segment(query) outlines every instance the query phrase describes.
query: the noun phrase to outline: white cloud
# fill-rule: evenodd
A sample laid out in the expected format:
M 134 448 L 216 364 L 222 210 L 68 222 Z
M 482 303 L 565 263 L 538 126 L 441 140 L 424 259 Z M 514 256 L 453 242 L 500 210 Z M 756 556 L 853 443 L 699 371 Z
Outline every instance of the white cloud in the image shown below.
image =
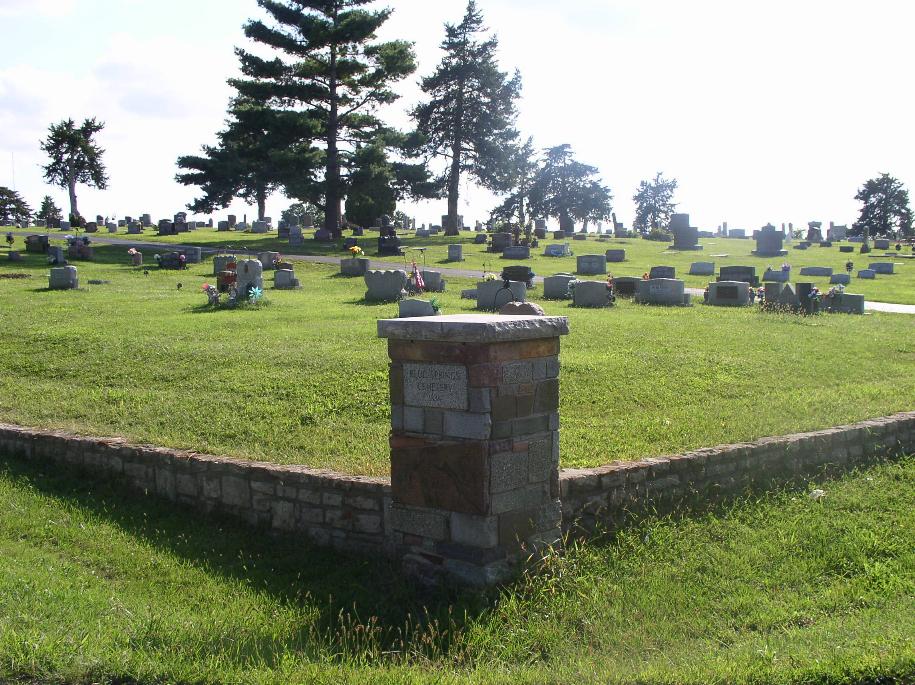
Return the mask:
M 69 15 L 75 10 L 76 0 L 0 0 L 0 17 L 12 17 L 36 14 L 57 17 Z

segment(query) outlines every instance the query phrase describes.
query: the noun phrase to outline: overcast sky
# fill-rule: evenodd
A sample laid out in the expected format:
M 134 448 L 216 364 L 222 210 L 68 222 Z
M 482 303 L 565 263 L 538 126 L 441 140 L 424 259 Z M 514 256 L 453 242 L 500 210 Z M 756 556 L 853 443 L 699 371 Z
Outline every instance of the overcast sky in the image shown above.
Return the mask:
M 580 160 L 597 166 L 612 191 L 618 219 L 631 226 L 633 211 L 631 198 L 639 182 L 661 171 L 680 180 L 676 200 L 695 226 L 712 230 L 725 220 L 731 227 L 758 228 L 766 223 L 851 222 L 857 217 L 856 189 L 868 178 L 887 171 L 911 187 L 915 179 L 915 144 L 912 137 L 911 32 L 915 22 L 915 3 L 907 0 L 766 0 L 477 0 L 488 25 L 499 37 L 502 69 L 520 69 L 524 81 L 519 126 L 540 148 L 569 142 Z M 5 45 L 0 66 L 0 185 L 14 186 L 34 208 L 49 193 L 66 212 L 66 192 L 42 182 L 40 142 L 51 122 L 95 116 L 107 123 L 100 137 L 111 181 L 108 191 L 79 189 L 80 210 L 87 216 L 152 213 L 155 218 L 169 217 L 193 199 L 196 190 L 174 183 L 176 157 L 197 152 L 222 126 L 231 90 L 225 81 L 237 70 L 233 47 L 247 45 L 241 26 L 249 18 L 263 15 L 254 0 L 0 0 L 0 18 Z M 466 0 L 390 0 L 394 12 L 381 37 L 414 40 L 420 70 L 399 88 L 404 97 L 381 114 L 393 124 L 407 126 L 406 112 L 421 96 L 415 82 L 438 64 L 444 21 L 459 22 Z M 460 208 L 466 220 L 485 219 L 496 200 L 465 182 Z M 401 207 L 421 222 L 438 222 L 447 205 L 444 201 Z M 268 202 L 268 213 L 277 218 L 290 201 L 278 194 Z M 237 203 L 232 208 L 238 215 L 255 211 Z

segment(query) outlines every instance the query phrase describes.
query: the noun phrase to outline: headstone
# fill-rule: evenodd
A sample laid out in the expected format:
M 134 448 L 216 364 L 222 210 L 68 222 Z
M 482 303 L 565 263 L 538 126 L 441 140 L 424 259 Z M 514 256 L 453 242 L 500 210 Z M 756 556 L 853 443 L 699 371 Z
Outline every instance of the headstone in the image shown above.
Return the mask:
M 756 237 L 756 249 L 752 254 L 761 257 L 785 256 L 788 252 L 783 249 L 784 237 L 784 233 L 777 230 L 773 225 L 769 224 L 759 231 Z
M 870 263 L 868 268 L 878 274 L 883 275 L 890 275 L 894 274 L 894 262 L 876 262 L 874 263 Z
M 874 248 L 877 249 L 887 250 L 890 249 L 890 239 L 884 239 L 878 238 L 874 240 Z
M 655 279 L 642 280 L 638 283 L 635 295 L 635 301 L 639 303 L 669 305 L 688 305 L 691 297 L 685 293 L 685 286 L 683 281 L 671 278 L 653 278 Z
M 576 272 L 584 275 L 607 274 L 607 263 L 605 255 L 579 255 L 576 260 Z
M 109 222 L 105 224 L 107 232 L 110 233 L 116 233 L 117 231 L 117 224 L 112 222 Z
M 400 270 L 368 270 L 364 275 L 364 279 L 367 289 L 365 299 L 371 301 L 398 301 L 403 295 L 407 280 L 407 272 Z
M 808 229 L 805 240 L 811 243 L 816 242 L 821 242 L 823 239 L 822 230 L 821 232 L 822 222 L 808 222 Z
M 544 219 L 535 219 L 534 227 L 536 231 L 537 229 L 545 231 L 547 227 L 546 222 Z
M 582 241 L 587 240 L 587 235 L 583 233 L 575 233 L 572 237 L 573 241 L 574 240 Z
M 839 246 L 839 251 L 842 253 L 853 253 L 855 249 L 853 245 L 841 245 L 843 246 Z
M 673 245 L 673 249 L 678 250 L 700 250 L 704 249 L 699 245 L 698 229 L 690 226 L 689 214 L 671 214 L 670 230 L 674 237 Z
M 839 293 L 831 297 L 824 298 L 824 304 L 827 311 L 835 313 L 865 314 L 865 300 L 864 295 L 845 293 Z
M 675 267 L 669 266 L 656 266 L 650 268 L 649 275 L 649 279 L 676 279 L 676 272 Z
M 473 243 L 479 245 L 487 243 L 487 236 L 483 233 L 475 235 Z
M 463 261 L 462 246 L 461 244 L 449 244 L 448 247 L 448 261 Z
M 774 269 L 767 268 L 762 279 L 763 282 L 780 282 L 785 283 L 790 280 L 790 270 Z
M 17 262 L 24 261 L 21 252 L 17 251 L 10 251 L 8 254 L 8 259 L 13 262 Z
M 637 277 L 632 277 L 624 276 L 622 277 L 615 277 L 613 282 L 615 295 L 625 297 L 634 297 L 636 293 L 638 284 L 643 280 Z
M 144 227 L 150 227 L 151 225 L 151 215 L 149 214 L 142 214 L 140 220 L 141 218 L 141 225 Z
M 65 221 L 61 220 L 59 223 L 59 227 L 61 231 L 67 231 L 71 230 L 71 224 L 69 221 Z
M 615 263 L 624 262 L 626 258 L 626 253 L 625 249 L 608 249 L 605 254 L 607 263 Z
M 423 270 L 422 275 L 425 286 L 425 290 L 428 292 L 444 292 L 446 287 L 446 282 L 442 277 L 442 272 L 431 270 Z
M 823 241 L 819 243 L 819 247 L 822 247 L 827 248 L 832 247 L 832 242 L 827 240 L 828 241 Z
M 98 230 L 98 224 L 95 222 L 88 222 L 84 229 L 86 233 L 96 233 Z
M 477 308 L 489 311 L 496 311 L 508 302 L 514 301 L 525 302 L 527 288 L 525 283 L 516 281 L 510 281 L 507 290 L 502 280 L 480 281 L 477 286 Z
M 530 259 L 530 248 L 527 246 L 507 246 L 502 251 L 502 259 Z
M 744 281 L 755 287 L 759 286 L 759 280 L 756 274 L 756 268 L 752 266 L 734 265 L 732 266 L 722 266 L 719 271 L 719 276 L 717 280 L 724 281 Z
M 577 281 L 574 283 L 573 296 L 573 305 L 579 307 L 592 308 L 605 307 L 610 304 L 607 283 L 602 281 Z
M 185 222 L 174 222 L 174 231 L 176 234 L 185 233 L 189 231 L 188 224 Z
M 368 258 L 345 258 L 340 260 L 340 274 L 350 277 L 363 276 L 369 271 L 370 261 Z
M 568 243 L 558 244 L 554 243 L 545 246 L 543 255 L 551 257 L 564 257 L 571 256 L 571 251 Z
M 303 232 L 301 228 L 297 226 L 292 226 L 289 230 L 289 245 L 292 247 L 296 247 L 304 245 L 304 237 Z
M 418 229 L 415 233 L 415 237 L 420 237 L 427 238 L 431 236 L 431 233 L 429 229 Z
M 240 295 L 245 295 L 250 288 L 255 288 L 263 289 L 263 266 L 259 260 L 252 259 L 249 259 L 238 262 L 236 272 L 237 275 L 236 286 Z
M 767 303 L 773 304 L 777 303 L 779 297 L 787 284 L 775 282 L 766 282 L 764 285 L 764 298 Z
M 185 255 L 187 264 L 196 264 L 202 262 L 202 248 L 198 247 L 189 247 L 181 249 L 180 253 Z
M 62 266 L 50 269 L 49 284 L 49 289 L 53 290 L 62 289 L 76 289 L 79 287 L 78 282 L 78 274 L 76 266 Z
M 545 229 L 541 229 L 535 228 L 533 232 L 535 237 L 539 240 L 547 239 L 546 238 L 547 233 Z
M 273 270 L 275 263 L 279 260 L 280 254 L 277 252 L 267 251 L 259 254 L 258 258 L 261 262 L 265 270 Z
M 299 280 L 295 276 L 294 271 L 289 269 L 280 269 L 275 272 L 274 281 L 274 287 L 277 289 L 292 289 L 300 287 Z
M 695 262 L 690 265 L 689 275 L 704 276 L 713 276 L 715 273 L 715 263 L 709 262 Z
M 799 298 L 792 284 L 789 283 L 784 285 L 779 294 L 775 304 L 781 307 L 785 307 L 791 309 L 796 309 L 799 305 Z
M 553 239 L 558 240 L 563 240 L 567 237 L 565 232 L 560 230 L 553 232 Z
M 227 216 L 227 220 L 229 227 L 234 229 L 237 223 L 237 219 L 236 215 L 231 215 L 231 214 Z
M 857 276 L 859 279 L 863 279 L 872 280 L 876 278 L 876 272 L 870 269 L 864 269 L 858 271 Z
M 502 232 L 492 234 L 490 252 L 500 253 L 503 252 L 506 248 L 511 246 L 513 238 L 511 233 Z
M 831 222 L 827 234 L 827 240 L 834 241 L 839 241 L 844 240 L 847 236 L 847 225 L 838 226 L 833 223 L 835 222 Z
M 835 285 L 837 284 L 842 285 L 849 285 L 851 280 L 850 274 L 844 273 L 835 273 L 830 278 L 830 284 Z
M 731 238 L 740 239 L 747 239 L 746 231 L 743 229 L 730 229 L 728 232 L 727 237 Z
M 214 276 L 224 271 L 235 271 L 237 267 L 237 257 L 234 255 L 218 255 L 213 257 L 213 264 Z
M 51 245 L 47 249 L 48 264 L 61 266 L 66 265 L 67 261 L 62 246 Z
M 49 238 L 47 235 L 28 235 L 25 239 L 26 252 L 34 254 L 46 254 L 50 245 Z
M 801 268 L 800 273 L 801 276 L 828 277 L 832 276 L 833 272 L 833 268 L 829 267 L 815 266 L 806 266 Z
M 573 275 L 565 273 L 561 273 L 545 277 L 543 283 L 543 297 L 547 299 L 556 299 L 560 300 L 569 299 L 568 286 L 569 282 L 576 279 Z
M 269 229 L 266 221 L 254 221 L 252 225 L 252 232 L 256 234 L 262 234 L 267 233 Z
M 707 304 L 714 306 L 747 306 L 750 304 L 749 291 L 750 285 L 743 281 L 716 281 L 708 284 L 708 297 Z
M 400 300 L 399 305 L 399 318 L 407 318 L 418 317 L 435 316 L 436 312 L 430 301 L 412 298 L 408 298 Z
M 82 240 L 78 240 L 68 245 L 67 256 L 68 260 L 84 260 L 91 261 L 94 257 L 94 250 L 92 247 Z
M 217 231 L 222 232 L 226 232 L 230 230 L 230 226 L 228 221 L 219 221 L 217 227 Z

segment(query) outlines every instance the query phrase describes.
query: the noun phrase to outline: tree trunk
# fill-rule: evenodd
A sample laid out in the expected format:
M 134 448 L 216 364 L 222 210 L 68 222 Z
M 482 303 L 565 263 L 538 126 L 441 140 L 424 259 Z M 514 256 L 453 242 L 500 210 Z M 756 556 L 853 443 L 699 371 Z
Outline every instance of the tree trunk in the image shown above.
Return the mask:
M 258 221 L 264 221 L 266 214 L 266 192 L 264 188 L 260 187 L 256 191 L 256 196 L 258 211 Z
M 444 233 L 447 237 L 459 235 L 458 220 L 458 209 L 461 157 L 463 133 L 463 81 L 459 85 L 458 95 L 455 105 L 454 135 L 451 148 L 452 156 L 451 168 L 449 172 L 448 193 L 448 215 Z
M 328 116 L 327 139 L 327 156 L 325 176 L 325 229 L 329 231 L 333 240 L 339 240 L 341 236 L 341 206 L 339 153 L 337 144 L 339 128 L 337 92 L 338 87 L 337 76 L 337 60 L 336 47 L 331 45 L 330 56 L 330 74 L 329 79 L 330 101 L 330 111 Z M 335 29 L 337 25 L 337 12 L 335 8 L 333 18 Z
M 71 216 L 79 216 L 77 201 L 76 188 L 76 184 L 74 180 L 70 180 L 68 183 L 68 188 L 70 207 L 70 212 Z
M 560 212 L 559 219 L 560 229 L 568 234 L 574 233 L 574 221 L 569 215 L 567 211 L 563 209 Z

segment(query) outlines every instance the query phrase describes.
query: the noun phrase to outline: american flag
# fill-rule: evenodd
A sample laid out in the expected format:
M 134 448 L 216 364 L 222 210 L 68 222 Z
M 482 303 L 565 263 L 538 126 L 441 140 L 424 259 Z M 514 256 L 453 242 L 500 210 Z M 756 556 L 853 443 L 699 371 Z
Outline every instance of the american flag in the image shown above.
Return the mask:
M 415 259 L 412 262 L 412 272 L 416 288 L 421 291 L 425 289 L 425 284 L 420 271 L 418 269 Z

